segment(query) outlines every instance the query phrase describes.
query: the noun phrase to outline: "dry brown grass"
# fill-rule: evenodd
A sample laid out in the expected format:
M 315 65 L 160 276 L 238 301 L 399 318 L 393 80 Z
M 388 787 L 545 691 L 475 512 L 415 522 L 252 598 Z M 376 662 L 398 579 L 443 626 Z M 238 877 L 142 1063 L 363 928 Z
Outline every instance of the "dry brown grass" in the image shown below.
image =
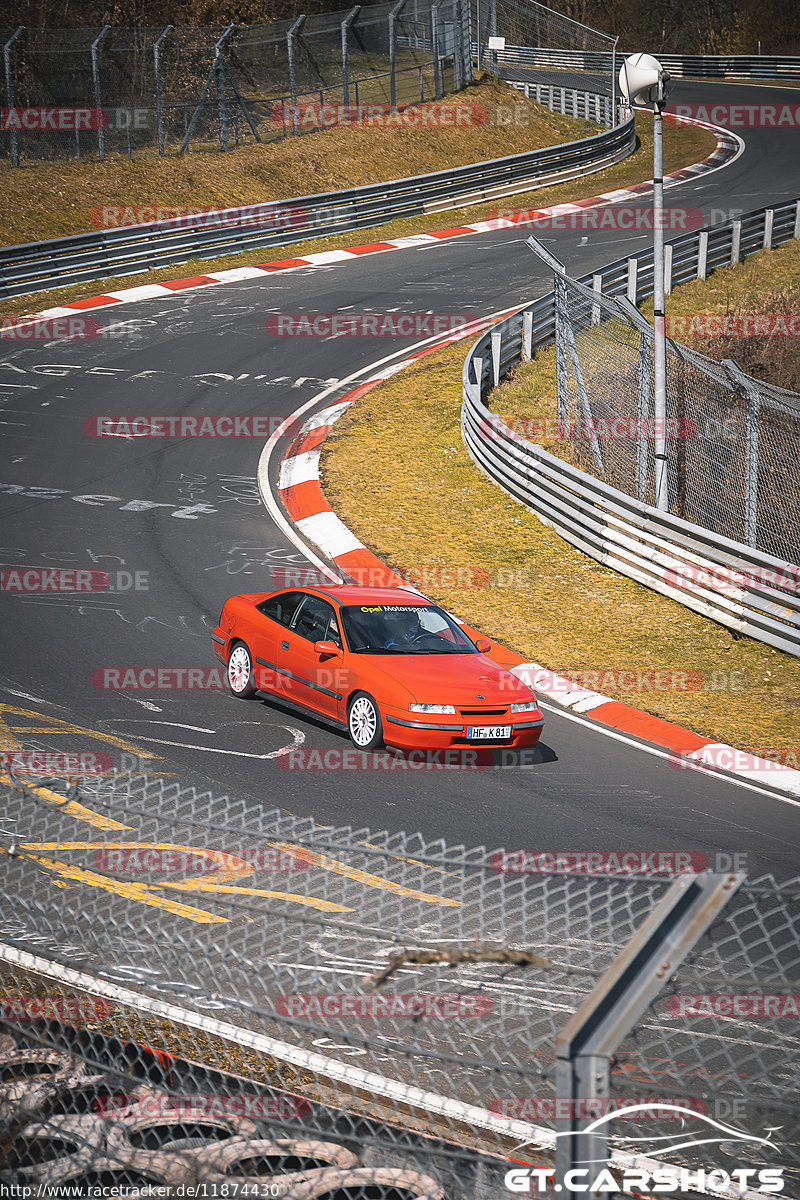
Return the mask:
M 246 145 L 233 150 L 133 159 L 117 153 L 102 161 L 27 162 L 20 170 L 4 164 L 0 171 L 5 202 L 0 220 L 0 238 L 10 244 L 87 232 L 97 227 L 92 211 L 105 206 L 137 206 L 187 207 L 204 210 L 269 201 L 351 187 L 437 170 L 567 142 L 597 131 L 593 123 L 553 114 L 496 80 L 486 78 L 461 93 L 420 107 L 433 111 L 456 104 L 476 104 L 494 112 L 499 105 L 513 112 L 514 123 L 507 126 L 491 121 L 483 125 L 409 127 L 343 126 L 270 143 Z
M 485 587 L 426 586 L 426 591 L 451 610 L 524 656 L 559 671 L 653 668 L 696 673 L 695 688 L 652 692 L 620 691 L 605 679 L 602 691 L 717 740 L 752 750 L 790 750 L 800 745 L 800 661 L 733 633 L 585 557 L 495 486 L 473 465 L 461 441 L 459 419 L 464 343 L 434 353 L 371 391 L 338 423 L 323 453 L 323 481 L 328 498 L 340 516 L 368 546 L 394 567 L 410 571 L 468 568 L 493 582 Z M 490 406 L 507 420 L 554 417 L 555 367 L 553 351 L 546 351 L 494 392 Z M 800 766 L 798 749 L 788 764 Z
M 549 188 L 539 188 L 505 200 L 390 222 L 373 230 L 362 230 L 330 237 L 313 239 L 283 247 L 272 247 L 214 259 L 195 258 L 181 264 L 139 274 L 102 279 L 102 290 L 96 281 L 2 301 L 2 316 L 14 317 L 95 295 L 99 290 L 112 291 L 127 287 L 250 265 L 326 250 L 345 248 L 380 238 L 395 238 L 481 220 L 496 212 L 499 205 L 521 209 L 573 200 L 646 180 L 652 170 L 652 126 L 637 117 L 639 144 L 633 155 L 601 172 Z M 715 148 L 715 137 L 705 130 L 688 127 L 677 129 L 669 125 L 665 131 L 665 171 L 671 171 L 705 158 Z M 255 202 L 272 198 L 264 189 L 225 192 L 206 180 L 206 191 L 184 195 L 178 202 L 196 207 Z M 533 105 L 534 110 L 558 122 L 568 122 L 573 130 L 552 126 L 551 142 L 581 136 L 583 123 L 552 115 Z M 502 147 L 497 154 L 521 153 L 526 147 L 516 142 L 517 126 L 502 131 Z M 302 176 L 297 185 L 282 192 L 283 198 L 323 186 L 313 174 Z M 282 145 L 307 154 L 306 144 L 335 135 L 336 130 L 290 141 Z M 431 168 L 408 156 L 394 172 L 403 175 L 414 174 Z M 461 162 L 476 161 L 482 157 L 473 141 Z M 103 196 L 90 193 L 86 207 L 113 202 Z M 218 155 L 216 159 L 204 159 L 204 177 L 211 175 L 207 163 L 229 162 L 230 156 Z M 153 192 L 141 188 L 138 202 L 152 202 Z M 27 200 L 24 188 L 10 207 L 24 206 Z M 166 169 L 173 161 L 165 159 L 153 164 L 153 170 Z M 13 182 L 18 189 L 26 172 L 18 171 Z M 372 176 L 358 182 L 372 182 L 379 176 L 372 163 Z M 509 90 L 504 87 L 500 94 L 504 103 L 508 101 Z M 342 137 L 358 130 L 341 130 Z M 469 133 L 478 133 L 487 127 L 477 127 Z M 4 177 L 4 186 L 8 184 L 10 169 Z M 202 174 L 196 161 L 191 168 Z M 52 236 L 41 231 L 35 237 Z M 341 187 L 355 181 L 342 180 Z M 216 164 L 213 179 L 218 179 Z

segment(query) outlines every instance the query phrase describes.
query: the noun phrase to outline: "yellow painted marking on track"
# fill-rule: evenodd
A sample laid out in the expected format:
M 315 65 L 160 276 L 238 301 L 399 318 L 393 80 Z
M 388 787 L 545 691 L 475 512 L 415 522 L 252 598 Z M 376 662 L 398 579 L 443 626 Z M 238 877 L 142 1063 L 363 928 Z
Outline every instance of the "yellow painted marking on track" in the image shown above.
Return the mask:
M 288 892 L 263 889 L 223 886 L 230 880 L 254 874 L 255 870 L 252 865 L 234 855 L 221 851 L 167 843 L 69 841 L 65 842 L 26 842 L 20 847 L 27 851 L 78 850 L 124 850 L 169 851 L 210 857 L 219 862 L 222 869 L 211 874 L 177 881 L 152 881 L 148 883 L 125 884 L 111 879 L 107 881 L 115 892 L 124 886 L 147 890 L 157 888 L 171 888 L 177 890 L 283 899 L 325 912 L 352 912 L 351 908 L 316 898 Z M 83 878 L 82 882 L 93 883 L 93 879 L 105 879 L 81 868 L 74 869 L 94 878 Z M 175 904 L 174 909 L 187 908 L 187 912 L 202 911 Z M 141 894 L 128 893 L 132 899 L 142 899 Z M 171 902 L 165 900 L 163 906 L 167 907 Z M 37 858 L 40 862 L 50 861 Z
M 377 850 L 387 856 L 399 861 L 422 867 L 426 870 L 445 875 L 454 876 L 454 872 L 445 868 L 422 862 L 419 860 L 396 854 L 368 842 L 363 841 L 358 844 L 370 849 Z
M 0 741 L 4 735 L 4 731 L 8 729 L 6 736 L 14 737 L 20 733 L 76 734 L 104 742 L 142 758 L 162 758 L 149 750 L 144 750 L 134 743 L 115 734 L 95 730 L 25 708 L 0 702 Z M 15 717 L 31 719 L 45 723 L 34 725 L 20 725 L 15 721 L 11 727 L 4 719 L 7 714 Z
M 87 823 L 101 830 L 120 831 L 131 828 L 111 818 L 95 812 L 87 807 L 48 788 L 42 787 L 23 780 L 13 778 L 4 772 L 0 772 L 0 783 L 20 788 L 57 807 L 66 815 Z M 52 848 L 57 848 L 55 842 Z
M 220 864 L 220 869 L 210 874 L 184 881 L 188 890 L 196 888 L 201 891 L 204 883 L 223 883 L 254 873 L 254 868 L 244 860 L 230 853 L 211 849 L 188 846 L 171 843 L 125 842 L 108 842 L 60 841 L 48 842 L 24 843 L 23 848 L 48 851 L 57 850 L 98 850 L 102 851 L 123 850 L 129 851 L 138 850 L 149 852 L 173 852 L 213 859 Z M 147 886 L 176 886 L 175 883 L 154 882 Z M 138 866 L 129 870 L 147 870 L 147 866 Z M 127 872 L 128 867 L 119 869 Z
M 422 900 L 427 903 L 450 907 L 461 907 L 460 901 L 445 898 L 399 885 L 382 877 L 349 866 L 326 855 L 287 843 L 278 842 L 271 844 L 276 848 L 293 852 L 301 849 L 311 860 L 314 865 L 375 888 L 398 895 Z
M 229 923 L 227 918 L 187 905 L 178 903 L 156 894 L 151 889 L 151 885 L 140 883 L 124 883 L 76 866 L 42 856 L 31 854 L 30 859 L 39 863 L 50 871 L 64 879 L 96 887 L 144 904 L 160 908 L 198 923 Z M 0 853 L 6 853 L 1 846 Z
M 353 912 L 351 908 L 313 897 L 286 892 L 247 887 L 233 887 L 208 883 L 201 889 L 205 892 L 284 899 L 325 912 Z M 161 884 L 161 886 L 179 889 L 185 888 L 185 883 L 175 882 Z M 191 890 L 192 881 L 187 881 L 189 887 L 185 890 Z

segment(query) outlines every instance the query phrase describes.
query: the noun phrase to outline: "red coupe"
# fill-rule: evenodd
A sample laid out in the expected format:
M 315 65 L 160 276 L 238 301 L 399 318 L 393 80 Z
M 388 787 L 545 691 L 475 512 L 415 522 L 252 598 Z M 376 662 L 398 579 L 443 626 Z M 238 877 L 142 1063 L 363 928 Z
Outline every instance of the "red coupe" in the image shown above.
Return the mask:
M 540 738 L 543 721 L 534 692 L 508 670 L 487 656 L 492 644 L 482 637 L 473 641 L 447 612 L 414 592 L 399 589 L 333 586 L 240 594 L 227 600 L 212 636 L 216 653 L 226 666 L 230 690 L 239 698 L 276 699 L 348 732 L 358 750 L 372 750 L 384 744 L 405 750 L 475 746 L 534 747 Z

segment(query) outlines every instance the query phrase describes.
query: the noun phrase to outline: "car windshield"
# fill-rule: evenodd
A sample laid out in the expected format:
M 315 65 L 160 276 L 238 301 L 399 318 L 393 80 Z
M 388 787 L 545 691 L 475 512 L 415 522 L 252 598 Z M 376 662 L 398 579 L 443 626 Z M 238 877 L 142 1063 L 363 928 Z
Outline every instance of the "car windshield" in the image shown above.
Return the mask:
M 356 653 L 420 655 L 425 654 L 473 654 L 478 652 L 473 642 L 466 636 L 453 619 L 438 607 L 415 604 L 375 604 L 342 607 L 341 616 L 349 648 Z

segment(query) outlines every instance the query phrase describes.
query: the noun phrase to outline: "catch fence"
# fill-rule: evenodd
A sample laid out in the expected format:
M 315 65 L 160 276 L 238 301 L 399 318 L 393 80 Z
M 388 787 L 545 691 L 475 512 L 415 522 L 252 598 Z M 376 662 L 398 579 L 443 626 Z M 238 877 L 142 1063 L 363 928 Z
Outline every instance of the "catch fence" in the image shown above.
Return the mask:
M 610 1114 L 611 1126 L 589 1135 L 616 1178 L 634 1166 L 649 1171 L 666 1135 L 682 1129 L 670 1104 L 688 1109 L 684 1123 L 698 1140 L 724 1110 L 729 1127 L 753 1134 L 772 1128 L 771 1140 L 741 1145 L 757 1171 L 781 1168 L 788 1188 L 800 1177 L 795 1096 L 800 1049 L 786 999 L 765 1016 L 761 995 L 800 992 L 799 881 L 754 880 L 692 851 L 543 855 L 522 830 L 518 848 L 469 850 L 411 835 L 323 825 L 248 801 L 205 793 L 147 774 L 70 780 L 8 778 L 0 787 L 0 873 L 5 901 L 0 932 L 0 1052 L 5 1123 L 0 1180 L 19 1184 L 270 1185 L 261 1195 L 346 1200 L 506 1200 L 506 1173 L 522 1161 L 552 1172 L 578 1165 L 591 1115 Z M 712 1165 L 732 1178 L 741 1149 L 727 1138 L 725 1146 L 675 1149 L 665 1161 L 688 1170 Z M 742 1012 L 681 999 L 713 994 L 749 995 Z M 732 1184 L 715 1191 L 702 1185 L 694 1191 L 739 1198 Z
M 0 153 L 16 165 L 30 160 L 55 158 L 102 159 L 109 153 L 176 153 L 192 148 L 227 150 L 244 143 L 268 142 L 346 122 L 361 105 L 378 106 L 387 112 L 437 98 L 463 87 L 473 78 L 467 0 L 406 0 L 405 4 L 385 3 L 258 25 L 211 28 L 195 27 L 71 29 L 65 30 L 0 29 L 0 44 L 4 45 L 5 99 Z

